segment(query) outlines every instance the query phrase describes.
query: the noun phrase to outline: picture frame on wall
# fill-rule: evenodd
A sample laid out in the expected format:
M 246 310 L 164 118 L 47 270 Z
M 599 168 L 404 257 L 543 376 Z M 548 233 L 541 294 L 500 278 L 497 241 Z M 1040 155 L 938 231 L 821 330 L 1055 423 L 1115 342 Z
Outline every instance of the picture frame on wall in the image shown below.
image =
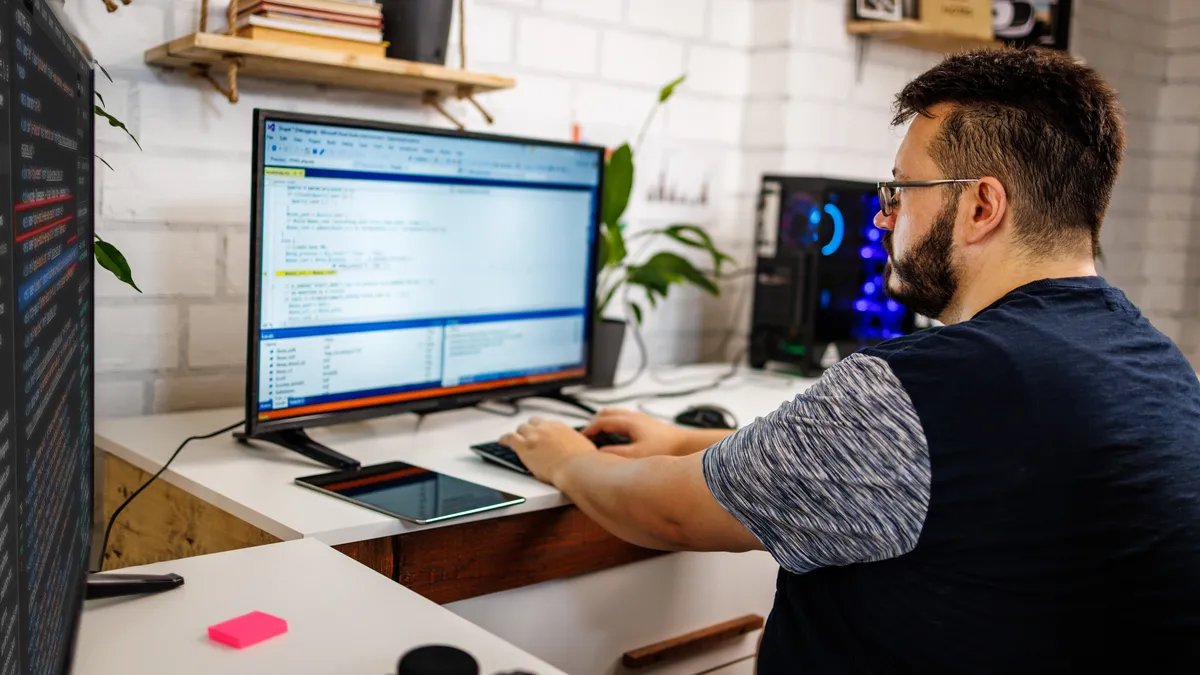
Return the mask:
M 899 21 L 904 18 L 903 6 L 905 0 L 854 0 L 855 19 L 890 21 Z
M 1002 40 L 1009 46 L 1022 47 L 1034 46 L 1065 51 L 1069 49 L 1069 41 L 1072 0 L 993 0 L 993 26 L 996 38 Z

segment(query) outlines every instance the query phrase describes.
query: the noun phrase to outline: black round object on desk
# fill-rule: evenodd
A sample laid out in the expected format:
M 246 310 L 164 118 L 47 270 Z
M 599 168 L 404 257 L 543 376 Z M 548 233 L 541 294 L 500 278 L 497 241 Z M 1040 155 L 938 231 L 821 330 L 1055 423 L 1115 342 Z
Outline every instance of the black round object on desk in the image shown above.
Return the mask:
M 479 675 L 479 664 L 471 655 L 460 649 L 450 646 L 435 645 L 421 647 L 411 650 L 401 658 L 397 668 L 397 675 Z

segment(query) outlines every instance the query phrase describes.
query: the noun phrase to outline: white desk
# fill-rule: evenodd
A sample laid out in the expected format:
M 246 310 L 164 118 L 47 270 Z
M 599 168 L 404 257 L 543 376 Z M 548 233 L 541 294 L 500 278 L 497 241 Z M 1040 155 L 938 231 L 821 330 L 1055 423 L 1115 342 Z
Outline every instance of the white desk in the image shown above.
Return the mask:
M 556 489 L 534 479 L 485 462 L 468 449 L 472 444 L 495 440 L 533 414 L 556 418 L 543 410 L 573 410 L 555 402 L 531 401 L 528 405 L 540 408 L 511 419 L 472 409 L 435 413 L 418 424 L 416 416 L 406 415 L 312 430 L 311 437 L 367 465 L 390 461 L 402 461 L 525 497 L 525 504 L 429 526 L 418 526 L 294 485 L 295 478 L 331 470 L 302 456 L 269 444 L 241 445 L 230 435 L 189 444 L 163 475 L 162 479 L 284 541 L 311 536 L 330 546 L 562 506 L 569 501 Z M 145 471 L 155 473 L 184 438 L 222 428 L 244 417 L 244 409 L 227 409 L 101 421 L 96 423 L 96 446 Z M 746 372 L 716 389 L 687 397 L 647 401 L 650 410 L 671 415 L 694 403 L 715 403 L 730 409 L 743 424 L 771 411 L 812 384 L 808 381 Z M 659 375 L 676 384 L 663 384 L 646 377 L 630 389 L 596 394 L 597 398 L 615 398 L 630 392 L 680 390 L 708 382 L 727 370 L 727 366 L 690 366 Z M 561 417 L 565 422 L 582 423 L 577 418 Z
M 156 573 L 175 572 L 186 577 L 183 587 L 158 595 L 87 602 L 83 615 L 73 670 L 74 675 L 118 675 L 307 674 L 382 675 L 393 672 L 401 655 L 415 647 L 430 644 L 451 644 L 475 656 L 484 675 L 518 668 L 539 675 L 561 675 L 560 671 L 314 540 L 301 540 L 141 567 L 129 571 Z M 239 651 L 208 640 L 206 627 L 257 609 L 287 620 L 288 633 Z
M 496 439 L 531 414 L 555 417 L 544 410 L 574 411 L 555 402 L 529 401 L 521 418 L 506 418 L 471 409 L 431 414 L 416 428 L 416 417 L 408 415 L 311 431 L 314 438 L 366 464 L 400 460 L 526 497 L 525 504 L 422 528 L 294 485 L 294 478 L 328 470 L 301 456 L 264 443 L 249 448 L 227 436 L 189 444 L 161 479 L 284 541 L 310 537 L 331 545 L 349 544 L 560 507 L 568 503 L 559 491 L 536 480 L 483 461 L 468 449 L 473 444 Z M 772 605 L 778 568 L 767 554 L 673 554 L 453 602 L 446 607 L 490 632 L 574 675 L 610 675 L 623 672 L 618 664 L 620 653 L 751 613 L 766 615 Z M 156 472 L 184 438 L 222 428 L 244 417 L 241 408 L 97 422 L 96 447 L 148 472 Z M 743 425 L 773 410 L 809 386 L 811 381 L 744 372 L 717 388 L 685 397 L 644 401 L 649 410 L 668 417 L 698 402 L 730 408 Z M 711 382 L 728 369 L 725 365 L 685 367 L 645 378 L 626 390 L 594 393 L 596 399 L 618 398 L 627 394 L 690 389 Z M 695 675 L 753 655 L 757 634 L 682 662 L 639 672 L 645 675 Z M 454 547 L 469 564 L 469 544 L 455 540 Z M 138 516 L 136 503 L 127 513 Z M 539 539 L 537 531 L 521 535 Z M 467 563 L 464 574 L 474 573 Z

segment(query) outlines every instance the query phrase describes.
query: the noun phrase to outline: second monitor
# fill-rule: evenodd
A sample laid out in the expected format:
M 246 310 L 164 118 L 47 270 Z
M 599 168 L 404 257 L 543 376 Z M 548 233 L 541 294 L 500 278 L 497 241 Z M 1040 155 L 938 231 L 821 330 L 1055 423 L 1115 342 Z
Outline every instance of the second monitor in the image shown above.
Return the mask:
M 488 398 L 529 396 L 588 381 L 590 365 L 603 155 L 602 148 L 268 111 L 256 111 L 251 288 L 247 390 L 247 436 L 281 443 L 341 469 L 357 464 L 313 443 L 302 433 L 305 427 L 408 411 L 426 411 L 470 405 Z

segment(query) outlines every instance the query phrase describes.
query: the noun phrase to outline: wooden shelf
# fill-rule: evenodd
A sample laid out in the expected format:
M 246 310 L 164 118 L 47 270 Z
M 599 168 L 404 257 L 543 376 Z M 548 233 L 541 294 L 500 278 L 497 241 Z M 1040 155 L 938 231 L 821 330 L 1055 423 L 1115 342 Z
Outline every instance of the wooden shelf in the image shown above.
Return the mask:
M 867 36 L 922 49 L 943 52 L 954 52 L 977 48 L 1002 46 L 1002 42 L 976 35 L 962 35 L 952 33 L 916 20 L 906 19 L 899 21 L 852 20 L 847 24 L 848 33 Z
M 340 53 L 336 51 L 272 43 L 215 33 L 197 32 L 150 49 L 145 54 L 145 63 L 172 68 L 190 68 L 194 66 L 212 66 L 218 69 L 236 62 L 238 75 L 255 78 L 293 81 L 396 93 L 448 96 L 470 96 L 481 92 L 512 88 L 516 82 L 511 78 L 472 72 L 429 64 Z

